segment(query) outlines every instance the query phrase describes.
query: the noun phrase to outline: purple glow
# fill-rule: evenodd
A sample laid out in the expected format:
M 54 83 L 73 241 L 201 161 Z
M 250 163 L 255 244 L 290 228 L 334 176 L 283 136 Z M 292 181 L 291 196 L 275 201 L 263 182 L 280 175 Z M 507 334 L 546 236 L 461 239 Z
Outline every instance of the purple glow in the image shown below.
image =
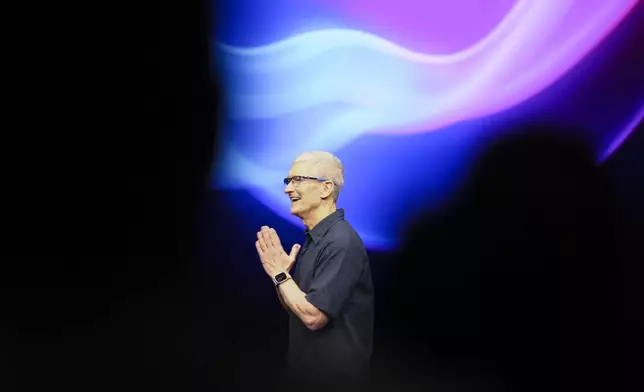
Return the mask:
M 467 48 L 494 29 L 514 6 L 517 0 L 400 0 L 393 1 L 385 0 L 318 0 L 359 23 L 366 31 L 377 32 L 379 36 L 407 48 L 424 53 L 444 54 L 453 53 Z
M 240 119 L 276 118 L 310 108 L 336 102 L 349 103 L 353 108 L 328 119 L 332 122 L 351 114 L 351 129 L 338 123 L 331 129 L 323 127 L 312 135 L 311 142 L 316 148 L 336 149 L 366 132 L 399 134 L 425 132 L 443 128 L 456 122 L 489 115 L 509 108 L 536 94 L 562 76 L 606 36 L 638 1 L 634 0 L 538 0 L 518 0 L 493 30 L 465 49 L 448 55 L 438 55 L 415 52 L 375 35 L 351 30 L 323 30 L 306 33 L 266 46 L 248 49 L 223 47 L 235 80 L 231 90 L 233 115 Z
M 547 0 L 533 1 L 518 1 L 501 22 L 486 36 L 467 49 L 449 55 L 426 58 L 424 80 L 419 82 L 428 96 L 441 97 L 441 112 L 402 129 L 392 128 L 374 131 L 385 133 L 410 133 L 423 132 L 444 127 L 454 122 L 487 115 L 509 108 L 534 95 L 562 76 L 606 36 L 637 2 L 637 0 L 585 0 L 581 1 L 565 0 Z M 436 82 L 436 75 L 441 75 L 440 82 Z
M 642 106 L 638 112 L 634 117 L 618 135 L 601 157 L 600 162 L 606 160 L 614 151 L 618 149 L 620 145 L 624 142 L 635 128 L 640 125 L 644 116 L 644 106 Z
M 368 155 L 364 143 L 365 139 L 388 140 L 373 144 L 385 150 L 397 142 L 401 149 L 388 151 L 391 171 L 397 171 L 387 181 L 398 181 L 394 192 L 384 179 L 377 184 L 369 183 L 369 200 L 364 199 L 364 186 L 346 187 L 342 200 L 348 211 L 379 210 L 377 222 L 366 214 L 352 219 L 368 247 L 389 246 L 395 242 L 394 226 L 417 206 L 427 207 L 428 200 L 414 199 L 414 195 L 430 190 L 436 194 L 447 192 L 449 171 L 467 158 L 469 141 L 476 140 L 478 131 L 454 133 L 465 121 L 505 111 L 537 95 L 568 72 L 612 31 L 639 1 L 633 0 L 454 0 L 447 1 L 307 0 L 337 7 L 337 14 L 347 16 L 349 28 L 294 29 L 292 35 L 267 45 L 248 47 L 219 45 L 227 86 L 230 135 L 224 142 L 226 156 L 216 179 L 218 188 L 245 188 L 257 199 L 285 218 L 298 223 L 289 213 L 289 204 L 280 181 L 298 152 L 314 149 L 335 152 L 352 162 L 355 178 L 381 178 L 386 174 L 380 163 L 356 158 Z M 408 210 L 397 210 L 391 200 L 401 193 L 407 195 Z M 414 172 L 413 178 L 424 178 L 423 183 L 400 180 L 405 174 Z M 421 141 L 420 133 L 436 133 L 421 136 L 433 144 L 404 144 L 410 140 Z M 424 160 L 422 167 L 405 158 L 413 155 Z M 620 144 L 625 135 L 614 142 L 605 157 Z M 370 134 L 386 134 L 391 137 L 363 137 Z

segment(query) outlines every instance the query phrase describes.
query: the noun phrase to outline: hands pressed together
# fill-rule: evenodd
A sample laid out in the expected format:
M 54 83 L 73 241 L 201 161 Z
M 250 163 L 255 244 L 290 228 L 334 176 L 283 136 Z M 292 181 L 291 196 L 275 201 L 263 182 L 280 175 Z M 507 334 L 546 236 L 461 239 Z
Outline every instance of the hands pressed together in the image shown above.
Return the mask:
M 282 272 L 289 272 L 291 269 L 301 248 L 299 244 L 295 244 L 292 248 L 290 254 L 287 254 L 281 244 L 279 237 L 274 229 L 263 225 L 261 229 L 257 234 L 256 248 L 263 267 L 267 274 L 272 278 Z

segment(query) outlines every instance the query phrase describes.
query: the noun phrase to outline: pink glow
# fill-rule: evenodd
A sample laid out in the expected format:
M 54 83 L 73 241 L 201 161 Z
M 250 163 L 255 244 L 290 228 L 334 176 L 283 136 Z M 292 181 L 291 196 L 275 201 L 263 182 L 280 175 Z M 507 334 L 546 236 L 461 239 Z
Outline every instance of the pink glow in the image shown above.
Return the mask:
M 490 32 L 503 18 L 518 0 L 318 0 L 319 2 L 337 9 L 339 13 L 347 16 L 358 23 L 367 31 L 377 31 L 379 36 L 415 51 L 438 54 L 453 53 L 468 47 Z
M 428 100 L 428 105 L 437 105 L 441 108 L 432 116 L 428 116 L 420 121 L 395 127 L 371 130 L 375 133 L 415 133 L 438 129 L 455 122 L 488 115 L 508 108 L 538 93 L 565 74 L 607 36 L 636 4 L 638 0 L 545 0 L 519 0 L 500 24 L 496 26 L 488 35 L 466 49 L 444 57 L 441 61 L 434 61 L 424 64 L 425 81 L 417 84 L 428 97 L 441 98 L 437 101 Z M 410 0 L 405 3 L 419 3 Z

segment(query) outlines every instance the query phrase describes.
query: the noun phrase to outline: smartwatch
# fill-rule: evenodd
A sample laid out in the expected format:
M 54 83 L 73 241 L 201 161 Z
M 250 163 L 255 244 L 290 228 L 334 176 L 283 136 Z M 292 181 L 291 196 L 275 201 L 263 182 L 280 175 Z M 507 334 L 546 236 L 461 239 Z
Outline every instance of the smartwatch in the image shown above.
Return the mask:
M 283 283 L 290 279 L 290 277 L 287 273 L 283 272 L 279 273 L 280 274 L 275 275 L 273 279 L 276 286 L 278 286 Z

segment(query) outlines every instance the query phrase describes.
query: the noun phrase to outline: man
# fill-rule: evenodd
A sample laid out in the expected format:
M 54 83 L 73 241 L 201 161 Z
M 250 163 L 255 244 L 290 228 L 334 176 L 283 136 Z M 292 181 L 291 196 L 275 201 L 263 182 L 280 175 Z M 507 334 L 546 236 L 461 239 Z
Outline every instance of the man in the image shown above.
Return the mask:
M 301 218 L 306 228 L 306 241 L 298 260 L 299 245 L 294 245 L 290 254 L 286 254 L 275 230 L 265 226 L 257 234 L 256 247 L 265 271 L 274 280 L 279 298 L 289 314 L 289 368 L 297 379 L 319 386 L 330 382 L 348 386 L 352 381 L 363 382 L 372 350 L 374 316 L 373 289 L 370 266 L 365 248 L 358 234 L 344 218 L 344 211 L 335 206 L 344 182 L 344 169 L 339 159 L 328 152 L 314 151 L 304 153 L 296 158 L 285 181 L 285 192 L 291 200 L 291 213 Z M 296 263 L 295 270 L 291 276 L 291 270 Z

